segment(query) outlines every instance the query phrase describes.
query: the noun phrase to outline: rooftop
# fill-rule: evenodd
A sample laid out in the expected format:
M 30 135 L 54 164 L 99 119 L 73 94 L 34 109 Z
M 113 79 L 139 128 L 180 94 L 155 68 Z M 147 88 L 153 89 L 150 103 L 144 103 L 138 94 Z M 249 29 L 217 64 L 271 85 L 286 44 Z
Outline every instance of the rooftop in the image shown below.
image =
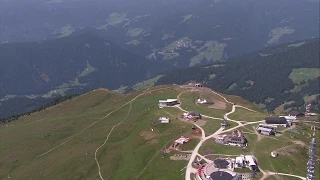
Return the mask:
M 212 172 L 214 173 L 210 174 L 210 177 L 214 180 L 232 180 L 233 178 L 233 177 L 230 173 L 222 171 L 215 171 L 217 172 Z
M 200 116 L 200 113 L 196 112 L 189 112 L 188 115 L 196 116 Z
M 301 113 L 297 111 L 293 110 L 294 111 L 289 112 L 290 117 L 291 116 L 304 115 L 304 113 Z
M 176 102 L 178 100 L 176 99 L 168 99 L 166 100 L 159 100 L 159 103 L 167 103 Z
M 265 119 L 265 123 L 270 124 L 287 124 L 288 123 L 286 119 L 287 118 L 281 117 L 268 117 L 266 118 Z
M 257 130 L 268 132 L 274 131 L 272 129 L 263 127 L 259 127 Z

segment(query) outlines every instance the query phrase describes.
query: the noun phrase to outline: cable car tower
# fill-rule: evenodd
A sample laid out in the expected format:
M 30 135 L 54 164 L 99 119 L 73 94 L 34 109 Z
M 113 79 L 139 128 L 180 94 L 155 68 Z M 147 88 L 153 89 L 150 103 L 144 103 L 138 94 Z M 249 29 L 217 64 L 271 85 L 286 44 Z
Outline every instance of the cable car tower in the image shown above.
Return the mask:
M 306 105 L 306 111 L 305 116 L 308 117 L 309 117 L 311 106 L 310 102 L 309 104 L 308 102 Z

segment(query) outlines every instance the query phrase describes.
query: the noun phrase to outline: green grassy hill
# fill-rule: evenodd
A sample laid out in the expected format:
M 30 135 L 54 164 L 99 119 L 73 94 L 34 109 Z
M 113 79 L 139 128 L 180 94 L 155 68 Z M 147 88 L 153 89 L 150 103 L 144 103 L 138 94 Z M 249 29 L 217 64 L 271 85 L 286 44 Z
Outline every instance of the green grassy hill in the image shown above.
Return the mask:
M 101 175 L 104 179 L 132 179 L 136 178 L 149 180 L 150 179 L 173 180 L 184 179 L 184 171 L 180 171 L 188 163 L 184 160 L 170 160 L 175 153 L 171 152 L 163 158 L 161 152 L 164 147 L 168 147 L 173 140 L 182 134 L 189 136 L 193 139 L 192 143 L 186 145 L 182 150 L 192 150 L 200 137 L 191 133 L 192 124 L 178 119 L 183 112 L 177 108 L 167 108 L 159 109 L 157 104 L 159 99 L 178 98 L 183 109 L 197 111 L 205 115 L 214 117 L 218 119 L 209 119 L 205 118 L 197 123 L 202 126 L 208 135 L 219 129 L 223 114 L 231 110 L 230 105 L 226 104 L 222 98 L 209 90 L 197 91 L 192 92 L 188 89 L 175 85 L 159 86 L 127 94 L 121 94 L 103 89 L 95 90 L 41 111 L 33 113 L 28 116 L 22 116 L 18 120 L 4 124 L 0 128 L 1 139 L 0 144 L 0 180 L 9 177 L 16 179 L 99 179 L 99 164 Z M 256 114 L 242 109 L 237 110 L 230 118 L 242 121 L 257 121 L 266 114 L 260 113 Z M 226 99 L 250 108 L 255 106 L 247 101 L 234 96 Z M 195 97 L 205 98 L 215 103 L 208 105 L 195 105 Z M 153 122 L 161 116 L 170 117 L 171 124 L 153 124 Z M 263 169 L 272 170 L 269 164 L 263 163 Z M 245 113 L 253 118 L 248 119 L 242 118 Z M 208 147 L 217 148 L 209 143 L 214 140 L 208 140 Z M 283 144 L 269 147 L 276 149 Z M 253 143 L 250 147 L 254 145 L 255 137 L 251 137 Z M 255 146 L 256 153 L 261 147 Z M 231 123 L 231 127 L 235 127 L 237 123 Z M 287 172 L 286 168 L 281 172 Z M 305 154 L 300 156 L 305 158 Z M 310 140 L 305 139 L 306 143 Z

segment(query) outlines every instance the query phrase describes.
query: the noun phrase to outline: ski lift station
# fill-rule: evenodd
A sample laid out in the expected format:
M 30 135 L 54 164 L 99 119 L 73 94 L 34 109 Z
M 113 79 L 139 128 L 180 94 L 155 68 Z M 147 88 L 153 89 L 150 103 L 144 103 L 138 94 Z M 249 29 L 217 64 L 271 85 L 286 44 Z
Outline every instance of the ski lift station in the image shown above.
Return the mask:
M 176 99 L 169 99 L 165 100 L 159 100 L 159 108 L 168 107 L 173 106 L 178 104 L 178 100 Z

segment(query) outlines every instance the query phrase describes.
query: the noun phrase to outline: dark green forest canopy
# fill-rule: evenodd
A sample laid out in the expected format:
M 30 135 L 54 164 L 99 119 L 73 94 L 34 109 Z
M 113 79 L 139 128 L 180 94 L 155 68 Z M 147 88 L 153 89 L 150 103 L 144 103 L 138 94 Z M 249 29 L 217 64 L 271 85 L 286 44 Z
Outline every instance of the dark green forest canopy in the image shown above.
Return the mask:
M 319 39 L 313 39 L 308 41 L 304 44 L 298 47 L 293 47 L 288 44 L 277 46 L 253 53 L 233 58 L 228 61 L 223 63 L 223 66 L 216 66 L 194 67 L 166 72 L 164 76 L 157 81 L 157 84 L 164 84 L 175 83 L 182 84 L 188 81 L 193 80 L 204 83 L 211 88 L 224 93 L 239 95 L 257 104 L 265 104 L 268 111 L 272 111 L 277 107 L 285 102 L 294 101 L 294 103 L 286 107 L 302 107 L 305 103 L 303 99 L 305 96 L 319 94 L 319 76 L 296 85 L 289 77 L 293 69 L 302 68 L 319 68 Z M 295 86 L 303 85 L 298 91 L 294 91 Z M 214 73 L 214 78 L 209 76 Z M 270 99 L 269 102 L 265 100 Z M 317 105 L 315 108 L 319 108 Z
M 164 66 L 156 62 L 148 61 L 142 57 L 126 51 L 110 41 L 86 33 L 77 35 L 40 42 L 30 43 L 13 43 L 0 45 L 0 97 L 8 94 L 17 95 L 42 94 L 55 89 L 59 89 L 59 86 L 63 86 L 67 89 L 83 89 L 82 91 L 95 88 L 104 87 L 111 89 L 115 89 L 122 85 L 128 85 L 133 84 L 165 70 Z

